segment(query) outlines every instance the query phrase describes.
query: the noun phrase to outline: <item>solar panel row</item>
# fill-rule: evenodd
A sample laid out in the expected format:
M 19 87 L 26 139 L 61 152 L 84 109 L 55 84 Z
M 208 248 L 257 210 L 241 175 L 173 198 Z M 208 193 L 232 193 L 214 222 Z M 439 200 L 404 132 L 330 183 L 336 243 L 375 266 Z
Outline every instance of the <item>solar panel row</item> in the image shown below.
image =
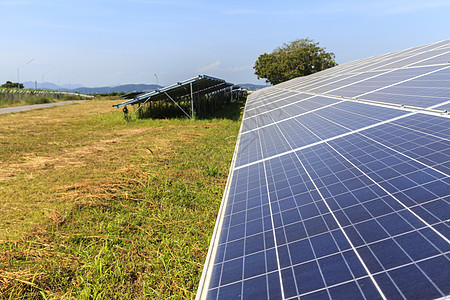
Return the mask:
M 204 299 L 340 299 L 384 299 L 405 298 L 432 299 L 450 295 L 450 117 L 445 111 L 450 105 L 450 68 L 449 63 L 450 40 L 352 62 L 261 90 L 249 96 L 226 190 L 197 297 Z

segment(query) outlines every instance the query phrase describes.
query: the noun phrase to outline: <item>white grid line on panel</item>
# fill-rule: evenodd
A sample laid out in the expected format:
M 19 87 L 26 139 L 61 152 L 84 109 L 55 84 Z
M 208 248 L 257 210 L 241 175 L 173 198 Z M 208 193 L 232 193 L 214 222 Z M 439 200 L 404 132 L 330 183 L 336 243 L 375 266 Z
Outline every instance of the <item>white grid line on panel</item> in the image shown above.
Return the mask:
M 275 229 L 273 217 L 272 204 L 270 197 L 269 185 L 268 180 L 266 167 L 264 163 L 263 164 L 264 174 L 266 187 L 270 213 L 272 230 L 273 237 L 274 241 L 276 258 L 277 262 L 279 280 L 280 282 L 280 287 L 283 300 L 285 298 L 284 289 L 281 271 L 278 248 L 278 242 L 277 242 Z M 263 151 L 261 142 L 261 138 L 259 138 L 261 150 L 262 153 Z
M 385 70 L 390 69 L 392 68 L 383 69 L 384 66 L 388 66 L 395 63 L 401 62 L 401 61 L 410 59 L 428 52 L 435 51 L 438 49 L 430 49 L 430 50 L 412 55 L 404 58 L 400 60 L 388 63 L 389 64 L 382 65 L 376 68 L 375 70 Z M 408 64 L 399 68 L 407 68 L 415 64 L 417 64 L 427 60 L 430 59 L 443 55 L 449 52 L 450 52 L 449 50 L 448 52 L 442 53 L 432 56 L 419 60 L 413 63 Z
M 272 118 L 273 122 L 256 128 L 251 129 L 242 133 L 243 134 L 245 134 L 254 131 L 270 126 L 278 124 L 289 120 L 294 119 L 303 115 L 315 112 L 316 111 L 330 107 L 342 102 L 346 100 L 340 100 L 340 101 L 323 106 L 306 112 L 300 113 L 300 114 L 289 117 L 282 120 L 276 121 Z M 278 109 L 282 109 L 281 106 L 280 108 L 276 108 Z
M 424 239 L 428 241 L 431 246 L 440 254 L 436 255 L 443 255 L 447 254 L 440 249 L 432 242 L 422 234 L 419 232 L 425 229 L 429 229 L 429 227 L 425 225 L 418 227 L 414 227 L 409 221 L 397 213 L 407 211 L 406 209 L 403 209 L 394 211 L 375 217 L 380 218 L 391 215 L 399 215 L 404 221 L 410 225 L 413 229 L 396 234 L 392 234 L 387 237 L 376 240 L 362 244 L 354 247 L 357 249 L 376 244 L 380 242 L 405 236 L 411 233 L 418 232 Z M 318 257 L 316 256 L 312 259 L 303 261 L 281 269 L 284 269 L 315 261 L 316 260 L 333 256 L 337 253 L 341 252 L 352 251 L 348 249 L 341 250 L 336 241 L 336 246 L 340 251 Z M 290 242 L 286 241 L 285 245 L 288 246 L 296 242 L 306 240 L 322 235 L 327 232 L 320 232 L 322 233 L 315 234 Z M 302 223 L 305 221 L 313 219 L 317 217 L 322 217 L 330 213 L 322 213 L 310 218 L 303 219 L 299 222 L 289 223 L 292 224 Z M 373 218 L 353 223 L 350 225 L 342 226 L 343 229 L 364 223 L 375 218 Z M 245 256 L 245 255 L 229 259 L 225 259 L 220 263 L 225 263 Z M 261 253 L 275 248 L 275 247 L 269 247 L 251 254 Z M 258 235 L 258 233 L 238 239 L 232 241 L 234 242 Z M 430 224 L 433 226 L 443 224 L 445 224 L 446 220 Z M 333 233 L 335 231 L 341 230 L 340 228 L 337 228 L 329 231 L 329 233 Z M 313 246 L 309 243 L 313 252 L 314 250 Z M 276 229 L 282 228 L 284 226 L 280 226 L 275 228 Z M 413 208 L 420 205 L 410 206 Z M 256 277 L 261 276 L 259 275 L 261 274 L 253 276 Z M 264 232 L 272 231 L 271 229 Z M 380 227 L 384 229 L 384 225 Z M 220 244 L 222 245 L 227 243 L 227 242 Z M 249 277 L 246 279 L 253 278 L 254 277 Z M 358 203 L 354 206 L 360 205 Z M 346 209 L 351 207 L 349 205 Z M 450 258 L 446 259 L 450 261 Z M 433 202 L 434 200 L 428 202 Z M 335 242 L 333 235 L 332 236 Z M 305 228 L 303 224 L 303 228 Z
M 363 93 L 356 96 L 354 97 L 357 98 L 361 97 L 367 94 L 373 93 L 390 87 L 398 85 L 405 82 L 409 82 L 409 81 L 429 75 L 437 72 L 440 71 L 450 68 L 450 66 L 447 66 L 442 68 L 425 73 L 409 78 L 386 86 L 373 90 L 369 92 Z
M 287 90 L 283 90 L 285 91 L 293 93 L 296 93 L 293 95 L 292 94 L 276 100 L 269 103 L 271 104 L 288 99 L 289 98 L 297 96 L 295 95 L 296 94 L 300 94 L 298 92 Z M 260 106 L 254 107 L 249 109 L 250 112 L 259 108 L 266 105 L 265 103 L 261 103 Z M 301 101 L 306 100 L 313 97 L 314 96 L 310 96 L 310 97 L 293 102 L 288 105 Z M 247 118 L 246 119 L 254 117 L 258 115 L 260 114 L 258 114 L 256 115 L 254 115 Z
M 369 276 L 371 280 L 375 286 L 377 290 L 383 299 L 387 299 L 376 281 L 360 255 L 359 254 L 355 247 L 353 243 L 350 239 L 347 234 L 344 230 L 341 224 L 331 208 L 323 195 L 320 191 L 314 180 L 304 165 L 302 161 L 296 152 L 294 152 L 295 155 L 300 163 L 302 167 L 305 171 L 309 179 L 314 186 L 316 190 L 319 194 L 322 199 L 328 210 L 331 214 L 333 218 L 338 225 L 351 247 L 355 254 L 356 255 L 363 266 L 363 267 Z M 280 131 L 281 132 L 280 128 L 278 128 Z M 287 141 L 286 136 L 285 139 Z
M 329 138 L 297 148 L 280 153 L 272 156 L 263 158 L 237 167 L 234 169 L 239 169 L 256 164 L 262 162 L 269 160 L 273 158 L 282 156 L 287 154 L 290 153 L 324 143 L 325 142 L 330 141 L 355 133 L 372 128 L 388 123 L 407 117 L 416 114 L 416 112 L 412 112 L 407 114 L 396 117 L 367 126 L 354 130 Z
M 448 52 L 445 52 L 431 56 L 421 60 L 415 62 L 410 64 L 406 65 L 406 67 L 414 67 L 416 65 L 431 59 L 436 58 L 440 56 L 446 55 L 446 54 L 450 53 L 450 51 L 446 51 Z M 423 66 L 435 66 L 445 64 L 443 63 L 436 63 L 438 64 L 424 65 L 420 65 Z M 432 51 L 443 50 L 441 49 L 433 49 Z M 418 55 L 420 55 L 419 53 Z
M 354 167 L 357 169 L 374 183 L 386 193 L 394 199 L 401 205 L 410 213 L 413 215 L 434 232 L 448 243 L 450 244 L 449 240 L 432 226 L 422 218 L 399 200 L 371 177 L 367 174 L 366 174 L 350 161 L 349 159 L 339 152 L 332 146 L 328 143 L 325 143 L 330 147 L 337 153 L 341 156 Z M 440 292 L 442 296 L 446 296 L 445 295 L 428 276 L 421 268 L 417 266 L 417 262 L 413 259 L 410 256 L 398 243 L 394 238 L 394 243 L 396 243 L 409 258 L 412 262 L 412 264 L 415 264 L 425 277 L 429 279 L 433 286 Z M 374 255 L 375 259 L 377 257 Z
M 317 192 L 319 193 L 332 214 L 345 236 L 349 241 L 352 247 L 363 264 L 366 269 L 366 266 L 363 261 L 356 249 L 345 232 L 342 226 L 334 215 L 332 210 L 329 206 L 319 189 L 316 185 L 309 173 L 304 166 L 302 160 L 297 156 L 297 152 L 295 154 L 307 173 L 310 179 L 316 188 Z M 398 202 L 401 202 L 386 190 L 379 184 L 374 181 L 369 175 L 365 173 L 361 170 L 342 154 L 333 147 L 328 143 L 326 143 L 330 148 L 347 161 L 354 167 L 362 174 L 368 178 L 381 188 Z M 442 295 L 444 295 L 440 289 L 436 285 L 421 268 L 416 265 L 422 273 Z M 414 260 L 410 256 L 396 240 L 392 239 L 396 245 L 400 248 L 411 261 L 415 264 Z M 367 211 L 368 213 L 377 224 L 389 235 L 389 234 L 379 222 L 371 213 Z M 437 233 L 438 233 L 432 226 L 421 219 L 418 215 L 413 214 L 418 218 L 424 223 L 426 227 L 431 229 Z M 375 258 L 382 267 L 384 265 L 378 260 L 377 256 L 373 253 L 371 249 L 369 248 L 370 251 Z M 412 212 L 412 210 L 403 204 L 404 208 L 410 212 Z M 391 278 L 391 280 L 394 284 L 399 292 L 401 293 L 401 291 Z M 375 278 L 371 277 L 372 281 Z M 376 284 L 375 280 L 374 282 L 375 286 Z M 338 204 L 339 208 L 341 206 Z M 375 242 L 380 242 L 379 240 Z M 368 269 L 365 270 L 368 272 Z M 310 133 L 314 134 L 313 132 Z M 392 237 L 388 238 L 391 239 Z
M 418 215 L 396 197 L 393 195 L 382 186 L 376 181 L 373 178 L 366 174 L 357 166 L 346 157 L 335 149 L 333 146 L 326 142 L 326 144 L 330 147 L 345 159 L 349 163 L 363 174 L 365 174 L 369 179 L 386 193 L 394 199 L 402 206 L 418 219 L 430 229 L 432 230 L 439 236 L 448 243 L 450 244 L 450 240 L 446 238 L 443 234 L 438 231 L 421 217 Z M 387 147 L 385 147 L 389 149 L 391 148 Z M 430 168 L 429 166 L 426 167 Z M 448 176 L 447 174 L 444 175 Z
M 307 239 L 313 253 L 314 257 L 310 262 L 315 262 L 317 263 L 319 258 L 318 257 L 309 237 L 311 237 L 308 233 Z M 290 265 L 289 267 L 285 268 L 285 269 L 294 267 L 295 266 L 292 262 L 292 256 L 289 247 L 287 247 L 287 251 L 289 255 Z M 284 229 L 285 227 L 284 222 L 282 217 L 281 219 L 282 224 L 281 228 L 283 228 L 283 232 L 286 242 L 286 246 L 289 244 L 288 241 L 285 230 Z M 318 267 L 324 286 L 326 281 L 321 268 L 320 269 L 320 266 Z M 325 219 L 323 218 L 323 214 L 319 214 L 319 215 L 326 225 L 329 230 L 328 224 L 327 226 Z M 304 229 L 307 234 L 308 230 L 303 222 L 302 221 L 302 226 Z M 315 200 L 313 203 L 314 203 L 319 212 L 319 208 L 317 207 L 317 203 Z M 296 281 L 295 282 L 297 290 L 297 294 L 299 294 L 299 289 L 298 289 Z M 301 215 L 300 211 L 298 209 L 298 205 L 295 209 L 298 211 L 299 215 Z M 286 175 L 286 171 L 283 164 L 282 166 L 283 170 Z M 331 298 L 331 296 L 327 288 L 326 289 L 329 297 Z M 291 189 L 291 194 L 293 194 L 291 186 L 289 186 L 290 191 Z M 279 208 L 281 214 L 282 211 L 281 208 Z M 279 202 L 279 198 L 277 202 Z M 334 236 L 333 239 L 334 241 Z
M 450 175 L 424 163 L 420 161 L 402 153 L 388 146 L 369 137 L 360 132 L 359 134 L 372 141 L 388 149 L 409 159 L 409 160 L 413 161 L 430 169 L 447 177 L 450 177 Z M 424 220 L 414 213 L 414 215 L 418 218 L 428 226 L 436 233 L 448 243 L 450 244 L 450 240 L 446 238 L 446 237 L 436 230 Z M 335 149 L 326 141 L 325 143 L 338 153 L 356 168 L 363 174 L 364 174 L 368 177 L 375 183 L 376 183 L 373 179 L 363 172 L 357 166 L 352 163 L 345 157 Z M 329 121 L 345 128 L 347 128 L 346 127 L 326 118 L 321 116 L 323 118 Z M 393 198 L 400 202 L 398 199 L 389 193 Z M 384 190 L 387 192 L 381 185 L 377 184 L 378 185 Z M 443 138 L 437 137 L 440 139 L 445 139 Z M 426 135 L 428 134 L 426 133 L 422 133 Z M 407 207 L 403 205 L 405 208 Z M 412 210 L 411 213 L 413 213 Z
M 448 243 L 450 243 L 448 239 L 433 228 L 434 223 L 429 223 L 416 214 L 412 210 L 412 206 L 408 207 L 395 197 L 367 174 L 363 172 L 358 166 L 354 164 L 347 158 L 348 154 L 344 151 L 342 153 L 335 149 L 329 142 L 358 132 L 363 137 L 395 153 L 399 154 L 408 159 L 448 177 L 449 175 L 423 163 L 388 146 L 371 138 L 359 132 L 372 128 L 411 116 L 417 114 L 419 109 L 421 109 L 420 113 L 432 115 L 436 115 L 436 112 L 422 111 L 423 108 L 417 108 L 409 107 L 405 108 L 409 113 L 383 121 L 355 130 L 351 130 L 345 133 L 307 145 L 293 149 L 290 142 L 286 137 L 279 127 L 279 123 L 288 120 L 275 121 L 269 113 L 269 118 L 275 122 L 250 130 L 253 131 L 268 126 L 275 125 L 291 149 L 282 153 L 266 157 L 264 156 L 261 133 L 258 130 L 259 142 L 259 147 L 261 151 L 262 158 L 256 161 L 237 167 L 236 166 L 236 157 L 239 150 L 239 145 L 243 131 L 243 124 L 246 119 L 247 112 L 268 104 L 271 98 L 277 95 L 282 95 L 286 92 L 293 92 L 297 94 L 307 94 L 311 95 L 308 99 L 319 96 L 340 100 L 338 103 L 344 102 L 343 99 L 357 102 L 360 101 L 367 104 L 393 108 L 400 110 L 400 106 L 387 103 L 383 105 L 383 102 L 375 103 L 369 100 L 356 100 L 353 98 L 349 98 L 331 95 L 317 94 L 291 90 L 287 88 L 274 87 L 272 88 L 267 88 L 263 91 L 257 92 L 249 97 L 251 101 L 244 111 L 244 116 L 239 133 L 238 140 L 233 157 L 226 188 L 219 211 L 218 217 L 211 242 L 207 260 L 206 260 L 202 278 L 199 287 L 199 291 L 196 298 L 200 300 L 200 293 L 202 289 L 204 293 L 202 297 L 206 297 L 207 290 L 209 286 L 209 278 L 205 279 L 204 277 L 207 270 L 211 271 L 220 237 L 220 231 L 217 233 L 218 227 L 222 227 L 221 223 L 225 214 L 225 206 L 223 206 L 228 200 L 230 189 L 229 185 L 235 171 L 245 167 L 248 167 L 263 162 L 264 175 L 271 217 L 272 229 L 273 237 L 276 249 L 278 248 L 275 231 L 272 208 L 270 200 L 270 193 L 268 181 L 268 169 L 266 169 L 266 163 L 271 159 L 293 153 L 300 163 L 306 174 L 319 193 L 322 199 L 341 230 L 352 247 L 353 250 L 361 261 L 368 275 L 356 278 L 353 275 L 353 280 L 344 283 L 340 283 L 335 286 L 351 282 L 364 279 L 371 278 L 380 294 L 384 297 L 373 276 L 409 265 L 416 264 L 417 268 L 422 272 L 425 277 L 429 279 L 436 289 L 443 295 L 442 291 L 434 283 L 417 264 L 424 260 L 434 258 L 429 256 L 425 259 L 414 261 L 403 248 L 399 246 L 412 262 L 411 263 L 386 270 L 380 262 L 383 269 L 382 271 L 371 274 L 356 250 L 358 247 L 355 248 L 331 209 L 308 171 L 304 165 L 296 151 L 308 148 L 317 145 L 322 144 L 326 145 L 370 180 L 377 186 L 382 189 L 385 193 L 397 201 L 404 208 L 400 211 L 407 211 L 412 214 L 425 225 L 420 227 L 415 231 L 428 229 L 436 233 Z M 381 70 L 383 66 L 401 62 L 437 49 L 441 49 L 449 47 L 450 43 L 441 45 L 445 40 L 431 44 L 407 49 L 382 55 L 375 56 L 339 66 L 334 70 L 335 74 L 331 71 L 327 71 L 321 74 L 317 73 L 308 78 L 297 79 L 297 84 L 304 88 L 312 85 L 316 85 L 338 75 L 355 74 L 348 71 L 353 71 L 363 70 L 360 74 Z M 391 87 L 405 82 L 449 68 L 450 66 L 446 66 L 437 70 L 433 71 L 417 76 L 361 94 L 356 97 L 359 97 Z M 275 251 L 278 265 L 278 270 L 269 273 L 266 266 L 266 281 L 269 275 L 278 272 L 281 290 L 283 299 L 285 296 L 283 286 L 278 250 Z M 381 74 L 385 74 L 394 70 L 426 67 L 430 66 L 419 66 L 415 67 L 414 65 L 421 62 L 450 52 L 450 50 L 444 53 L 432 56 L 414 63 L 409 64 L 400 68 L 394 68 Z M 449 140 L 442 137 L 438 137 L 430 133 L 423 132 L 415 129 L 407 128 L 442 140 Z M 433 109 L 450 103 L 450 101 L 445 102 L 425 108 L 426 109 Z M 319 115 L 320 117 L 344 128 L 346 127 L 336 122 L 330 120 L 326 117 Z M 245 259 L 243 259 L 244 267 L 243 266 L 242 282 L 244 281 Z M 280 108 L 279 107 L 268 111 L 260 113 L 257 116 L 267 113 Z M 392 283 L 396 286 L 401 295 L 404 296 L 393 280 L 391 279 Z M 320 290 L 318 290 L 295 296 L 303 296 Z M 328 289 L 334 286 L 326 286 L 321 290 L 326 289 L 329 295 Z M 397 126 L 406 128 L 404 125 L 392 124 Z M 280 101 L 293 96 L 288 96 L 277 101 Z M 375 66 L 377 69 L 370 69 L 370 66 Z M 293 84 L 287 84 L 287 87 L 293 86 Z M 295 281 L 297 293 L 299 290 Z M 291 119 L 299 116 L 294 116 L 287 119 Z M 357 82 L 361 82 L 368 79 L 367 78 Z M 436 66 L 440 66 L 444 64 L 436 64 Z M 355 82 L 345 86 L 351 86 Z M 281 107 L 287 106 L 293 104 L 291 103 Z M 361 293 L 364 298 L 364 294 L 360 289 Z M 314 252 L 314 248 L 311 245 L 311 248 Z M 313 79 L 309 83 L 308 79 Z M 449 117 L 447 114 L 442 116 Z M 397 58 L 399 60 L 390 60 Z M 278 203 L 280 199 L 275 200 Z M 324 84 L 325 86 L 332 83 Z M 293 267 L 292 263 L 289 268 Z M 251 107 L 257 105 L 259 107 Z M 368 213 L 374 218 L 370 212 Z M 347 262 L 344 257 L 345 264 Z M 325 223 L 328 229 L 328 224 Z M 429 200 L 431 202 L 436 200 Z M 306 126 L 305 128 L 310 131 Z M 374 255 L 377 260 L 379 259 Z M 303 99 L 298 102 L 307 99 Z M 316 109 L 310 112 L 318 110 Z M 284 166 L 282 166 L 285 172 Z M 350 272 L 353 274 L 350 268 Z M 319 270 L 321 271 L 320 265 Z M 302 115 L 307 113 L 302 113 Z M 297 120 L 297 122 L 302 123 Z M 286 234 L 283 229 L 284 234 Z M 335 81 L 339 82 L 340 80 Z M 252 118 L 253 116 L 248 117 Z M 245 258 L 245 250 L 244 255 Z
M 200 280 L 199 285 L 196 296 L 195 300 L 206 299 L 210 281 L 214 265 L 214 261 L 216 256 L 217 248 L 219 244 L 220 235 L 221 229 L 223 225 L 223 221 L 225 214 L 229 196 L 231 182 L 234 172 L 234 167 L 236 163 L 240 142 L 241 134 L 243 127 L 243 122 L 241 122 L 239 133 L 236 144 L 229 172 L 227 181 L 221 203 L 218 212 L 215 225 L 212 236 L 204 266 Z

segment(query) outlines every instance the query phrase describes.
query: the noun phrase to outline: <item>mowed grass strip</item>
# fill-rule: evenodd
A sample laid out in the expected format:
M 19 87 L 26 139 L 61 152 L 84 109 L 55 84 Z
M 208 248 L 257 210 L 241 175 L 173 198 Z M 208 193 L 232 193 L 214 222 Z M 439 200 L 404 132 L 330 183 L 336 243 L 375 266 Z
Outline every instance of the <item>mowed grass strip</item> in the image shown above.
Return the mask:
M 226 181 L 239 127 L 240 103 L 234 103 L 227 107 L 218 118 L 191 121 L 186 119 L 124 121 L 121 112 L 110 107 L 118 101 L 95 100 L 84 103 L 8 115 L 0 115 L 0 254 L 0 298 L 5 299 L 159 299 L 187 299 L 194 298 Z
M 0 88 L 0 108 L 15 106 L 29 105 L 38 104 L 50 103 L 63 101 L 80 100 L 86 100 L 87 98 L 80 95 L 66 95 L 54 93 L 54 94 L 50 93 L 46 96 L 37 94 L 38 95 L 31 95 L 23 91 L 22 90 L 20 95 L 17 89 L 13 90 L 8 93 L 2 93 Z

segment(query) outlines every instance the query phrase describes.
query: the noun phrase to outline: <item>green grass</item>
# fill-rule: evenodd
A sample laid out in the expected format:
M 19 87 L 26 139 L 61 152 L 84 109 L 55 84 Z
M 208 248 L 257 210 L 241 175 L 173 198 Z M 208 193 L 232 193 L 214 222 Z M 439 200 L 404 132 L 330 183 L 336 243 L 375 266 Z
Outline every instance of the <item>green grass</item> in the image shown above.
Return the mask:
M 186 119 L 124 121 L 121 111 L 110 108 L 112 102 L 103 100 L 31 112 L 0 116 L 0 168 L 3 172 L 0 176 L 0 212 L 4 216 L 0 222 L 0 298 L 5 299 L 192 299 L 195 295 L 226 180 L 239 127 L 240 103 L 233 103 L 213 118 L 193 121 Z
M 16 93 L 8 94 L 4 94 L 0 92 L 0 108 L 14 106 L 40 104 L 50 103 L 62 101 L 79 100 L 85 100 L 86 98 L 81 96 L 56 94 L 52 95 L 51 94 L 47 95 L 35 95 L 23 94 L 20 96 Z

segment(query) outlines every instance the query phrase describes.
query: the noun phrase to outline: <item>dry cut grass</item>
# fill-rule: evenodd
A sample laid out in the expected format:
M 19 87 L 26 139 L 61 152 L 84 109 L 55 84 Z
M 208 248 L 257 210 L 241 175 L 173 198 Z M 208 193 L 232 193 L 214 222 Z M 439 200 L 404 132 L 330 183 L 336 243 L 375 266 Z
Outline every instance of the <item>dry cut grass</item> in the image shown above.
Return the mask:
M 232 155 L 239 124 L 235 117 L 190 121 L 185 119 L 124 121 L 120 112 L 110 107 L 113 101 L 102 99 L 85 103 L 8 115 L 0 115 L 0 207 L 0 278 L 0 299 L 101 299 L 194 298 Z M 236 102 L 227 112 L 239 112 Z

